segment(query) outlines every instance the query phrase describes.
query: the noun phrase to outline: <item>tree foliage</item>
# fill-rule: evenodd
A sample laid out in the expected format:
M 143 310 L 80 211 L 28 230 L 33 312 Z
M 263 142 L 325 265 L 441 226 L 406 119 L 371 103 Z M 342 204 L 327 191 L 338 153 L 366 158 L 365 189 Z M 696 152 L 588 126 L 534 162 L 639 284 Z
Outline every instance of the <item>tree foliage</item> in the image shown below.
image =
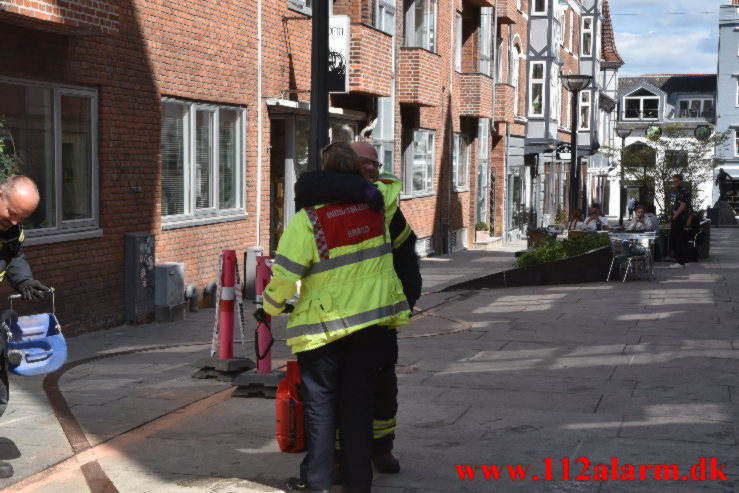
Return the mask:
M 15 143 L 9 130 L 2 130 L 6 128 L 3 121 L 0 119 L 0 183 L 4 181 L 9 177 L 18 174 L 22 161 L 21 156 L 17 153 Z

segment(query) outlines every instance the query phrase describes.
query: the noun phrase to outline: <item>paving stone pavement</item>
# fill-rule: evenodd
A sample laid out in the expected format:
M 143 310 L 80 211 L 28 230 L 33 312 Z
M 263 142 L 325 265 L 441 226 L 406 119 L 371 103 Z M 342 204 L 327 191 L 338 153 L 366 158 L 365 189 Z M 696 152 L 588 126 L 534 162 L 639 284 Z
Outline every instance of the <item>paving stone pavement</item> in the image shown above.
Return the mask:
M 509 267 L 512 252 L 464 252 L 423 261 L 426 294 L 418 304 L 425 311 L 401 334 L 399 367 L 400 405 L 396 452 L 403 466 L 400 475 L 375 475 L 374 492 L 654 492 L 739 492 L 739 453 L 737 447 L 739 348 L 739 229 L 713 229 L 711 259 L 680 270 L 657 268 L 657 280 L 439 293 L 434 291 L 459 281 Z M 104 491 L 104 483 L 88 471 L 96 463 L 119 492 L 280 492 L 286 478 L 297 473 L 302 454 L 280 454 L 274 439 L 274 400 L 232 398 L 227 383 L 191 379 L 191 364 L 208 353 L 208 346 L 183 344 L 209 341 L 213 310 L 203 310 L 182 323 L 123 327 L 69 339 L 71 361 L 96 355 L 162 345 L 173 347 L 99 359 L 73 368 L 60 379 L 60 389 L 93 448 L 76 457 L 49 405 L 38 378 L 12 378 L 10 408 L 0 421 L 6 441 L 0 440 L 0 451 L 9 459 L 17 446 L 16 477 L 0 482 L 9 491 Z M 595 464 L 676 464 L 682 476 L 704 456 L 725 465 L 726 481 L 655 481 L 575 480 L 586 460 L 590 461 L 589 474 L 595 474 Z M 473 479 L 461 480 L 456 465 L 530 464 L 526 480 L 511 480 L 506 469 L 498 481 L 486 481 L 480 468 Z M 276 343 L 274 359 L 280 362 L 290 357 L 283 343 Z M 562 480 L 563 460 L 570 463 L 571 481 Z M 546 458 L 552 462 L 552 480 L 544 480 Z

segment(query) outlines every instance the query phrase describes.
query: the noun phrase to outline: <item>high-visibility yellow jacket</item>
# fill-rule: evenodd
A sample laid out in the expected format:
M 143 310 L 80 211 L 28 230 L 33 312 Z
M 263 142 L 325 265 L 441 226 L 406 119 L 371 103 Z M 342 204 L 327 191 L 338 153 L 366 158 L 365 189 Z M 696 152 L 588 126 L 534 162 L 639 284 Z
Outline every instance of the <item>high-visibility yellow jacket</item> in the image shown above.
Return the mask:
M 396 206 L 401 184 L 397 180 L 386 179 L 377 184 L 385 199 L 386 213 L 372 211 L 366 204 L 354 203 L 328 204 L 300 210 L 287 226 L 280 240 L 273 268 L 273 277 L 263 292 L 264 310 L 273 316 L 283 311 L 286 300 L 295 295 L 297 281 L 301 280 L 301 296 L 287 324 L 287 344 L 291 346 L 293 353 L 315 349 L 370 325 L 400 326 L 408 323 L 410 312 L 402 287 L 393 267 L 391 238 L 388 232 L 388 225 Z

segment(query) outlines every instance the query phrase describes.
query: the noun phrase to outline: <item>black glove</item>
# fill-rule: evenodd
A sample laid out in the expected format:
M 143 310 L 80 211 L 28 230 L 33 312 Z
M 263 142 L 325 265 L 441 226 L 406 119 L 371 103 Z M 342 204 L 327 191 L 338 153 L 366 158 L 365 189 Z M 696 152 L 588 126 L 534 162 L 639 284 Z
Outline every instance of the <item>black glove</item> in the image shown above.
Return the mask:
M 286 303 L 283 313 L 289 314 L 293 312 L 294 311 L 294 307 L 292 304 Z
M 51 291 L 48 287 L 33 279 L 28 279 L 18 284 L 15 288 L 21 295 L 24 300 L 38 299 L 43 298 L 45 293 Z
M 253 312 L 253 316 L 257 322 L 265 324 L 267 323 L 267 319 L 268 315 L 264 309 L 260 307 L 255 311 Z
M 382 194 L 379 190 L 375 185 L 368 182 L 366 185 L 364 193 L 366 197 L 366 202 L 372 210 L 379 211 L 384 208 L 384 198 Z

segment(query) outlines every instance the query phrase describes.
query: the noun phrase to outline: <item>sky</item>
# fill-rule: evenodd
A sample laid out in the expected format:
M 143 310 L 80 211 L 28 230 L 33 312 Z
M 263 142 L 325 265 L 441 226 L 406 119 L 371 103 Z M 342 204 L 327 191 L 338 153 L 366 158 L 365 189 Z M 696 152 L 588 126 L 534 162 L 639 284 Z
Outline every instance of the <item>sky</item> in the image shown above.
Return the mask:
M 616 38 L 617 48 L 625 64 L 619 71 L 619 76 L 659 73 L 687 74 L 698 73 L 717 73 L 718 24 L 718 11 L 720 5 L 729 3 L 729 0 L 661 0 L 650 2 L 643 0 L 610 0 L 609 4 Z

